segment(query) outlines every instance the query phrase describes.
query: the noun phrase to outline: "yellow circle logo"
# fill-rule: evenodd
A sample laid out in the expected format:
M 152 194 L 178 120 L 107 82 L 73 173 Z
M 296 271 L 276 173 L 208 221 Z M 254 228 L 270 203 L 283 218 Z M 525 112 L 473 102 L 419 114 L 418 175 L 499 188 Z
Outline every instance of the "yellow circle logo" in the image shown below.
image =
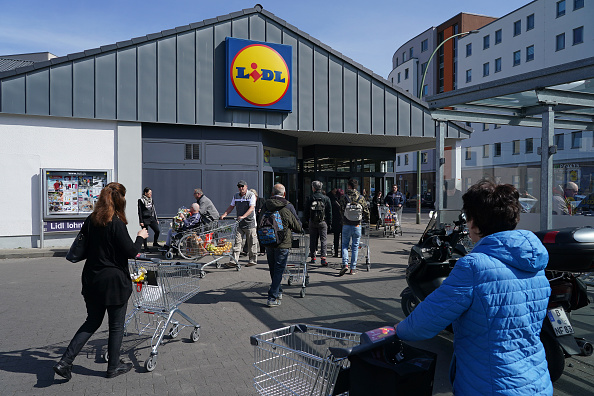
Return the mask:
M 260 106 L 268 106 L 277 102 L 282 99 L 288 90 L 290 79 L 289 70 L 283 57 L 275 50 L 268 46 L 261 44 L 252 44 L 244 48 L 238 52 L 231 63 L 230 72 L 231 76 L 231 80 L 236 91 L 244 100 L 253 105 Z

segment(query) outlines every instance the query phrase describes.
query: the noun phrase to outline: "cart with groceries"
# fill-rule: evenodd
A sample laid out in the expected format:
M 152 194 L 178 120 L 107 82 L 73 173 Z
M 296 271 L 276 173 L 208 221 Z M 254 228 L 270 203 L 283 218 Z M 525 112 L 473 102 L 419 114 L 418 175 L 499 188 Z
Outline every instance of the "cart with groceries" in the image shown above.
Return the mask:
M 402 237 L 401 218 L 402 212 L 402 208 L 390 207 L 384 206 L 381 212 L 381 216 L 383 227 L 383 237 L 396 237 L 399 233 Z

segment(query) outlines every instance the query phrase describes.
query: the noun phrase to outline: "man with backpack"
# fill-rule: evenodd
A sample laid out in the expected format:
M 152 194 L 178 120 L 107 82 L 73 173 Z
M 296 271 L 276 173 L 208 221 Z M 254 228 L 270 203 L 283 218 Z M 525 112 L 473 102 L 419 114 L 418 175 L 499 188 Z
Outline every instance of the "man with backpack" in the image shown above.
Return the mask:
M 312 188 L 313 194 L 306 198 L 304 209 L 304 223 L 308 223 L 308 227 L 310 235 L 310 250 L 311 264 L 315 263 L 318 238 L 319 237 L 321 245 L 321 266 L 327 266 L 326 256 L 327 252 L 327 234 L 328 230 L 331 226 L 332 220 L 332 205 L 330 199 L 322 193 L 322 183 L 319 181 L 312 181 Z
M 350 179 L 347 185 L 348 187 L 345 195 L 340 198 L 339 203 L 343 215 L 342 240 L 342 267 L 339 276 L 342 276 L 350 270 L 351 275 L 357 274 L 356 267 L 359 243 L 361 236 L 361 221 L 369 222 L 369 209 L 364 197 L 357 191 L 358 183 L 357 179 Z M 349 257 L 348 253 L 349 243 L 351 243 L 351 258 L 349 266 Z
M 292 245 L 292 237 L 291 230 L 297 232 L 303 232 L 302 227 L 294 207 L 289 201 L 285 199 L 285 187 L 279 183 L 274 185 L 271 198 L 266 201 L 257 229 L 257 232 L 260 243 L 265 246 L 271 281 L 271 285 L 268 292 L 267 306 L 271 307 L 280 306 L 282 297 L 281 281 L 287 262 L 289 251 Z

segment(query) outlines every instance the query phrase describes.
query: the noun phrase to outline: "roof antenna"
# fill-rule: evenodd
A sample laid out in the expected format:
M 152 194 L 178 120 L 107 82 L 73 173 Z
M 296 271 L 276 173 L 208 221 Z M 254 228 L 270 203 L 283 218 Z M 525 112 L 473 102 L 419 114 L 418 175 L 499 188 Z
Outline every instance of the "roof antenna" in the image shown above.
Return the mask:
M 263 8 L 264 7 L 260 4 L 257 4 L 253 7 L 257 10 L 255 11 L 261 12 Z

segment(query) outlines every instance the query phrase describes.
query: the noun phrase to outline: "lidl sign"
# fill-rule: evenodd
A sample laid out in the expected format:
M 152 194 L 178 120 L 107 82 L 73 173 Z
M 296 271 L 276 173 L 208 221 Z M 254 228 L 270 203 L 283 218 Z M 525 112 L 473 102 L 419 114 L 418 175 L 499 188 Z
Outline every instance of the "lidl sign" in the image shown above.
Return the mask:
M 288 112 L 292 112 L 292 47 L 288 45 L 275 44 L 227 37 L 226 42 L 227 57 L 226 108 L 244 108 Z

